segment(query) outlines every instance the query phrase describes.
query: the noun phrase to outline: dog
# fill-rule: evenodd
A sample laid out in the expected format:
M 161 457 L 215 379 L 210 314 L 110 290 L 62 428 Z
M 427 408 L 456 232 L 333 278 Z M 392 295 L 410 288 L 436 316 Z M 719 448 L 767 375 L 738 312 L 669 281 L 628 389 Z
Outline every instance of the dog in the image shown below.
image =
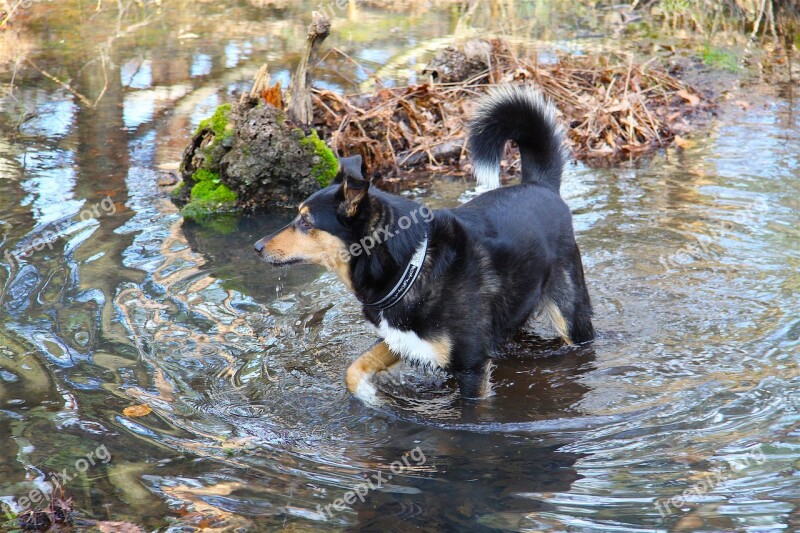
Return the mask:
M 593 340 L 592 308 L 585 282 L 580 250 L 575 240 L 570 210 L 559 194 L 566 154 L 554 107 L 530 86 L 507 85 L 494 88 L 481 98 L 469 126 L 468 145 L 481 195 L 456 208 L 433 211 L 412 201 L 375 189 L 361 174 L 361 156 L 342 158 L 336 180 L 301 203 L 297 217 L 283 229 L 256 242 L 255 249 L 260 258 L 272 265 L 315 263 L 334 271 L 361 303 L 364 315 L 382 339 L 352 363 L 346 373 L 347 390 L 366 403 L 380 403 L 372 377 L 402 360 L 443 369 L 455 376 L 462 399 L 485 398 L 490 392 L 490 370 L 495 349 L 531 320 L 545 321 L 569 345 Z M 521 155 L 521 184 L 500 188 L 500 163 L 508 140 L 515 141 Z

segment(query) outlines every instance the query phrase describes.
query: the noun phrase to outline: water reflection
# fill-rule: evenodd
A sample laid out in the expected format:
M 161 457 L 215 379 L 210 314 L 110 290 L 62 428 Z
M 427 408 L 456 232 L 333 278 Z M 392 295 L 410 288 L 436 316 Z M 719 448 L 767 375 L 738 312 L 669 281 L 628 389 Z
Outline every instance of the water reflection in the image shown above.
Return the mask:
M 713 126 L 694 148 L 662 154 L 641 169 L 602 171 L 570 167 L 563 192 L 573 209 L 601 335 L 591 348 L 568 348 L 524 335 L 509 343 L 495 372 L 496 396 L 463 412 L 445 375 L 406 368 L 379 379 L 388 404 L 380 412 L 363 407 L 344 392 L 343 374 L 348 362 L 374 340 L 353 299 L 333 277 L 312 267 L 270 269 L 251 254 L 251 242 L 286 223 L 291 212 L 272 212 L 199 224 L 183 220 L 156 183 L 161 172 L 173 170 L 188 135 L 203 116 L 241 87 L 266 58 L 275 77 L 285 79 L 304 35 L 308 3 L 242 2 L 206 4 L 176 1 L 133 6 L 127 14 L 70 2 L 38 4 L 28 14 L 25 52 L 41 70 L 18 65 L 14 93 L 2 100 L 0 151 L 0 240 L 1 252 L 23 251 L 55 225 L 65 228 L 51 244 L 21 260 L 0 256 L 0 496 L 21 497 L 44 478 L 104 443 L 114 458 L 67 487 L 82 515 L 130 520 L 149 528 L 184 526 L 338 529 L 611 529 L 796 527 L 799 412 L 798 225 L 798 102 L 772 94 L 766 106 Z M 406 68 L 418 57 L 404 52 L 438 42 L 461 18 L 459 7 L 417 2 L 404 13 L 364 6 L 341 17 L 342 30 L 330 43 L 363 62 L 361 68 L 333 53 L 322 71 L 323 84 L 349 91 L 388 59 Z M 731 474 L 680 512 L 661 518 L 654 502 L 672 497 L 760 443 L 767 461 Z M 417 446 L 428 459 L 324 522 L 319 510 Z M 469 183 L 446 178 L 409 193 L 436 206 L 456 205 Z M 516 5 L 533 35 L 546 37 L 551 4 Z M 82 223 L 79 213 L 108 197 L 116 210 Z M 147 404 L 154 413 L 137 419 L 121 414 L 133 404 Z M 64 79 L 83 99 L 39 71 Z M 588 14 L 575 31 L 594 31 Z M 0 80 L 7 82 L 14 71 L 0 69 Z M 491 3 L 496 15 L 511 4 Z
M 371 491 L 362 503 L 358 499 L 353 506 L 358 521 L 348 529 L 354 531 L 398 531 L 416 528 L 433 531 L 455 528 L 475 530 L 517 529 L 522 525 L 520 518 L 531 512 L 545 512 L 553 508 L 549 504 L 531 501 L 527 496 L 532 493 L 566 492 L 575 480 L 581 478 L 573 466 L 581 455 L 558 452 L 558 446 L 539 447 L 531 444 L 527 438 L 502 435 L 482 435 L 478 437 L 469 434 L 455 433 L 439 442 L 424 442 L 428 447 L 428 453 L 447 458 L 435 463 L 435 471 L 426 479 L 416 480 L 415 490 Z M 524 449 L 521 453 L 507 453 L 511 448 Z M 395 449 L 395 457 L 400 457 L 402 448 Z M 505 465 L 499 472 L 497 464 Z

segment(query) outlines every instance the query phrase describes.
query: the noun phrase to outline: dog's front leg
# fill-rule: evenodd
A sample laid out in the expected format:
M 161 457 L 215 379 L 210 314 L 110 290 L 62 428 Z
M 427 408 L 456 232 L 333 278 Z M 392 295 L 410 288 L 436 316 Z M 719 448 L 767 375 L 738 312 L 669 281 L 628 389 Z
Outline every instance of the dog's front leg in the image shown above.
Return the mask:
M 347 388 L 353 395 L 365 403 L 374 405 L 380 403 L 377 396 L 377 390 L 371 379 L 376 373 L 387 369 L 399 361 L 399 357 L 390 351 L 385 342 L 380 341 L 356 359 L 347 370 L 346 377 Z
M 492 364 L 491 360 L 486 360 L 467 368 L 455 370 L 454 374 L 458 383 L 462 399 L 483 399 L 491 395 L 491 376 Z

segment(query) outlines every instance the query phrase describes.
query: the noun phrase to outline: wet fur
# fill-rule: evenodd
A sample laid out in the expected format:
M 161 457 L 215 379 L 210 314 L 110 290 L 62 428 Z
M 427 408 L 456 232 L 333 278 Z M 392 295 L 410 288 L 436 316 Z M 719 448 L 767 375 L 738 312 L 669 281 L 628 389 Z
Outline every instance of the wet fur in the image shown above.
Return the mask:
M 522 159 L 522 184 L 490 190 L 458 208 L 436 210 L 430 223 L 419 217 L 419 204 L 369 187 L 369 183 L 361 179 L 360 157 L 342 159 L 340 176 L 334 184 L 318 192 L 301 204 L 301 214 L 288 227 L 256 243 L 256 249 L 263 259 L 274 264 L 302 261 L 319 263 L 337 271 L 362 303 L 377 301 L 394 287 L 426 233 L 429 239 L 428 252 L 419 278 L 399 303 L 383 312 L 364 305 L 363 312 L 395 356 L 422 364 L 438 365 L 455 375 L 463 398 L 473 398 L 488 395 L 488 370 L 497 347 L 533 317 L 545 318 L 567 343 L 581 343 L 593 339 L 592 313 L 579 250 L 574 238 L 570 210 L 558 194 L 565 157 L 553 108 L 536 92 L 525 86 L 507 86 L 495 89 L 481 100 L 470 128 L 469 144 L 478 181 L 487 188 L 499 186 L 499 165 L 506 142 L 513 139 L 519 147 Z M 348 371 L 348 389 L 357 394 L 360 378 L 367 379 L 390 362 L 367 351 Z M 345 263 L 326 260 L 331 250 L 349 249 L 382 227 L 395 234 L 367 253 L 347 257 Z M 403 231 L 397 225 L 402 216 L 413 217 L 418 221 Z M 324 239 L 307 237 L 315 231 L 330 235 Z M 311 228 L 306 227 L 308 218 L 314 221 Z

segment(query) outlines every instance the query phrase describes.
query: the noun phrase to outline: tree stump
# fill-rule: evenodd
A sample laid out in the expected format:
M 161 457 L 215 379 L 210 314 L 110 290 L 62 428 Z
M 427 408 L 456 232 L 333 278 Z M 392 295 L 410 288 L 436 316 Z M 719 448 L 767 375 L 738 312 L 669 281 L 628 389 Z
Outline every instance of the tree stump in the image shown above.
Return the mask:
M 314 12 L 304 54 L 292 80 L 289 93 L 290 102 L 288 110 L 283 109 L 279 86 L 269 88 L 269 75 L 266 65 L 260 69 L 250 94 L 243 94 L 239 102 L 218 107 L 213 116 L 201 122 L 184 153 L 180 167 L 183 182 L 172 194 L 177 200 L 185 203 L 182 212 L 184 216 L 199 218 L 212 213 L 296 203 L 332 181 L 338 170 L 338 161 L 333 153 L 310 127 L 313 117 L 311 99 L 311 68 L 317 56 L 320 45 L 330 32 L 330 19 Z

